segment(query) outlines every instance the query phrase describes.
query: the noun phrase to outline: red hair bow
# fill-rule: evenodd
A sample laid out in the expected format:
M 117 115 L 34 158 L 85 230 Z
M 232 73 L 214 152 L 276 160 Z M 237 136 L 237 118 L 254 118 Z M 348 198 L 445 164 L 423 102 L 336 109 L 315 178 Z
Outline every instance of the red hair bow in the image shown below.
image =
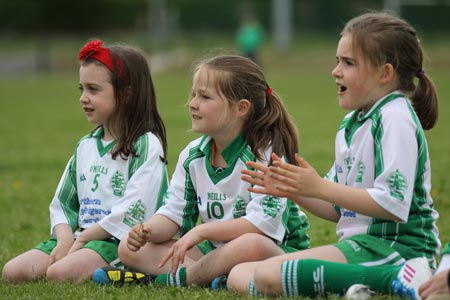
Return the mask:
M 92 40 L 84 45 L 82 49 L 80 50 L 79 55 L 79 60 L 83 60 L 85 59 L 92 54 L 98 51 L 102 48 L 103 42 L 100 40 Z
M 111 53 L 108 48 L 103 48 L 103 42 L 100 40 L 92 40 L 84 45 L 81 49 L 79 53 L 79 60 L 81 61 L 86 59 L 91 58 L 95 59 L 105 65 L 110 71 L 114 73 L 114 66 Z M 120 59 L 116 55 L 116 63 L 120 76 L 122 75 L 121 70 L 121 63 Z

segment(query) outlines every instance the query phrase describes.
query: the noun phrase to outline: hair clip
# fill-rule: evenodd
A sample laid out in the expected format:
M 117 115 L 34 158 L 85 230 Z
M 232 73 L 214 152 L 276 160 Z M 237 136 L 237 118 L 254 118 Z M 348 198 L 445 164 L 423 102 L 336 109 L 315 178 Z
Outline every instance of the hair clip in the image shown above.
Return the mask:
M 422 69 L 415 75 L 419 78 L 422 78 L 425 74 L 424 70 Z

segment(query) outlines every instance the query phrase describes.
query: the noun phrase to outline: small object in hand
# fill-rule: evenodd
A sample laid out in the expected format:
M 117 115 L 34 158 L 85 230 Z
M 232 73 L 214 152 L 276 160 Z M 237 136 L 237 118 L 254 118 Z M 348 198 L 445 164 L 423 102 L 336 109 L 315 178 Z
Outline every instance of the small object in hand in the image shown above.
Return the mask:
M 139 232 L 139 234 L 144 233 L 146 237 L 150 234 L 150 231 L 144 228 L 144 226 L 143 221 L 141 224 L 140 222 L 139 230 L 138 234 Z

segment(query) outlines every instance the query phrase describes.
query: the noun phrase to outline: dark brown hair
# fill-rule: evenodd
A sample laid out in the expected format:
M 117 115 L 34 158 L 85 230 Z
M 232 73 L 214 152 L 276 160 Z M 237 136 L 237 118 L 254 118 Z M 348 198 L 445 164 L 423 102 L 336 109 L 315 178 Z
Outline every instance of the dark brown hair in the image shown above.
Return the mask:
M 262 153 L 270 144 L 274 153 L 280 156 L 285 156 L 288 162 L 296 165 L 295 155 L 298 151 L 298 132 L 281 99 L 276 92 L 266 93 L 270 88 L 260 67 L 248 58 L 236 55 L 220 55 L 202 60 L 196 66 L 195 71 L 204 68 L 218 72 L 214 79 L 217 91 L 221 92 L 230 102 L 237 102 L 242 99 L 247 99 L 251 104 L 250 110 L 242 131 L 243 136 L 251 148 L 258 159 L 261 159 Z
M 112 128 L 112 132 L 118 136 L 114 136 L 116 144 L 112 151 L 112 156 L 114 160 L 118 155 L 125 159 L 130 155 L 137 156 L 134 146 L 135 141 L 142 135 L 150 131 L 158 137 L 163 147 L 164 155 L 161 159 L 167 164 L 167 143 L 166 130 L 157 108 L 156 95 L 148 63 L 145 57 L 140 50 L 127 46 L 121 46 L 117 45 L 108 47 L 111 53 L 114 66 L 114 72 L 110 72 L 116 103 L 115 111 L 108 121 L 108 127 Z M 83 64 L 93 63 L 102 64 L 89 57 L 80 63 Z M 121 69 L 119 73 L 116 61 L 116 57 L 120 59 L 121 65 Z
M 346 25 L 340 35 L 351 34 L 354 48 L 367 58 L 371 64 L 377 67 L 386 64 L 391 64 L 394 68 L 398 76 L 399 88 L 409 96 L 423 128 L 427 130 L 433 128 L 438 118 L 438 99 L 435 86 L 431 79 L 423 72 L 423 51 L 416 31 L 408 22 L 390 14 L 382 12 L 372 12 L 363 14 L 350 20 Z M 418 82 L 417 87 L 414 80 L 417 76 Z

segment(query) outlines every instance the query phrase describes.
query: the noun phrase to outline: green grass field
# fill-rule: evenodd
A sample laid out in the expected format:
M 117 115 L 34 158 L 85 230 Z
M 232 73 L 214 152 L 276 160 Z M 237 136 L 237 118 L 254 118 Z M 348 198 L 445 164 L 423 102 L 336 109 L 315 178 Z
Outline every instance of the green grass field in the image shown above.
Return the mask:
M 91 129 L 79 107 L 78 70 L 75 64 L 73 70 L 45 75 L 35 75 L 0 77 L 0 100 L 2 113 L 0 120 L 0 144 L 2 149 L 0 159 L 0 199 L 2 206 L 0 213 L 0 239 L 1 243 L 0 268 L 11 258 L 31 248 L 38 242 L 49 237 L 49 218 L 48 207 L 65 165 L 71 155 L 78 140 Z M 276 54 L 265 48 L 263 55 L 263 65 L 269 82 L 276 92 L 282 96 L 300 131 L 300 152 L 321 174 L 325 174 L 333 161 L 334 135 L 345 112 L 337 106 L 336 86 L 330 72 L 335 63 L 335 40 L 298 40 L 291 53 Z M 445 224 L 450 211 L 447 170 L 450 170 L 450 103 L 450 72 L 449 43 L 437 38 L 425 45 L 429 58 L 425 67 L 426 72 L 435 80 L 440 98 L 440 115 L 438 125 L 427 134 L 433 173 L 433 195 L 436 207 L 442 216 L 438 223 L 443 241 L 450 241 L 450 235 Z M 182 290 L 147 287 L 100 287 L 90 283 L 79 285 L 42 282 L 22 285 L 7 285 L 0 283 L 0 299 L 7 299 L 217 299 L 245 299 L 248 297 L 224 292 L 212 293 L 208 290 L 194 287 Z M 160 109 L 168 131 L 169 153 L 169 172 L 173 172 L 179 151 L 197 135 L 189 131 L 190 123 L 184 104 L 190 89 L 191 75 L 189 65 L 173 70 L 153 75 Z M 336 241 L 334 224 L 310 216 L 312 245 L 316 246 Z M 193 59 L 205 53 L 203 49 L 188 52 Z

